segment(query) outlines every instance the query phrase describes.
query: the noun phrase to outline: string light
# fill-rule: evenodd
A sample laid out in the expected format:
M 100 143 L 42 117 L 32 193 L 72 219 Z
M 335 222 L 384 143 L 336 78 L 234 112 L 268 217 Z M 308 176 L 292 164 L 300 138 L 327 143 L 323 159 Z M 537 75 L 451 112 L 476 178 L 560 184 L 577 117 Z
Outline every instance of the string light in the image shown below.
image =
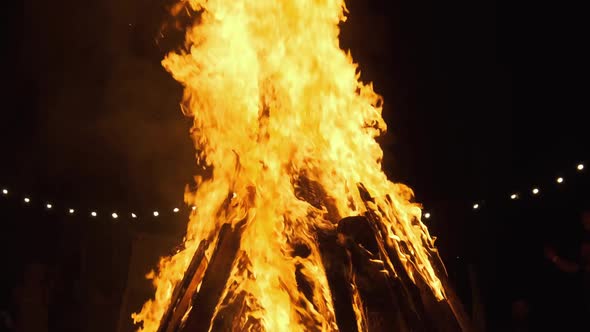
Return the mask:
M 515 192 L 509 195 L 510 200 L 517 200 L 521 198 L 519 193 Z M 555 183 L 560 184 L 565 183 L 565 178 L 561 176 L 555 177 Z M 532 195 L 536 196 L 540 194 L 540 188 L 536 187 L 532 187 L 531 192 Z M 576 170 L 580 172 L 585 169 L 585 165 L 582 163 L 578 163 L 576 166 Z M 28 196 L 24 196 L 23 199 L 24 204 L 29 205 L 33 200 Z M 483 207 L 479 203 L 475 203 L 471 206 L 473 210 L 479 210 Z M 8 196 L 9 190 L 5 187 L 1 189 L 2 196 Z M 75 215 L 75 208 L 70 208 L 64 211 L 71 215 Z M 53 210 L 53 204 L 48 202 L 49 203 L 45 203 L 45 208 L 48 210 Z M 430 219 L 432 216 L 430 212 L 424 212 L 423 217 L 425 219 Z M 181 208 L 175 207 L 171 210 L 174 214 L 178 214 Z M 152 210 L 152 215 L 159 218 L 160 214 L 157 210 Z M 233 200 L 238 196 L 236 192 L 231 192 L 230 196 Z M 119 215 L 115 212 L 110 215 L 114 219 L 119 219 Z M 93 217 L 97 217 L 98 215 L 97 211 L 91 211 L 90 216 Z M 138 215 L 134 213 L 130 213 L 132 219 L 138 219 Z M 197 205 L 191 205 L 190 208 L 193 212 L 197 209 Z

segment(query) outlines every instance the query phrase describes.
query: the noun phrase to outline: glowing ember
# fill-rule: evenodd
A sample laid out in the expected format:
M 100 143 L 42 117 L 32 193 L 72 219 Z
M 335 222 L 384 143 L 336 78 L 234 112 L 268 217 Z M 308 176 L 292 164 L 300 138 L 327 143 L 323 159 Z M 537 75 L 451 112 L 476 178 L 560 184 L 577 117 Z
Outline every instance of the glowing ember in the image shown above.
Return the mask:
M 198 12 L 195 25 L 186 32 L 187 52 L 168 54 L 162 64 L 185 88 L 183 111 L 194 117 L 193 138 L 199 152 L 198 163 L 213 171 L 210 177 L 198 177 L 198 190 L 185 196 L 192 209 L 186 236 L 185 249 L 160 261 L 158 274 L 151 274 L 156 289 L 155 298 L 147 302 L 139 313 L 133 315 L 135 322 L 143 322 L 140 331 L 155 331 L 170 302 L 175 285 L 182 279 L 201 240 L 214 240 L 224 223 L 243 223 L 239 251 L 247 264 L 234 263 L 224 294 L 247 293 L 245 319 L 257 320 L 264 331 L 337 331 L 334 306 L 316 236 L 319 230 L 333 231 L 342 217 L 363 215 L 370 209 L 378 212 L 384 247 L 396 253 L 411 281 L 421 278 L 437 300 L 445 299 L 445 292 L 430 260 L 437 254 L 429 233 L 420 220 L 421 207 L 409 201 L 414 196 L 410 188 L 388 180 L 381 167 L 382 150 L 374 139 L 385 131 L 386 126 L 381 116 L 381 98 L 373 90 L 372 85 L 359 82 L 357 67 L 349 55 L 339 47 L 339 23 L 346 18 L 343 0 L 256 0 L 191 0 L 187 3 Z M 325 193 L 326 199 L 314 205 L 299 196 L 301 179 L 317 183 Z M 366 325 L 362 300 L 353 292 L 353 303 L 359 328 Z M 300 272 L 310 284 L 311 296 L 298 289 L 296 271 Z M 374 200 L 367 202 L 356 187 L 361 182 Z M 387 271 L 396 271 L 390 260 L 373 262 Z M 303 244 L 309 251 L 305 257 L 293 255 L 296 246 Z M 209 260 L 212 254 L 212 246 L 205 253 Z

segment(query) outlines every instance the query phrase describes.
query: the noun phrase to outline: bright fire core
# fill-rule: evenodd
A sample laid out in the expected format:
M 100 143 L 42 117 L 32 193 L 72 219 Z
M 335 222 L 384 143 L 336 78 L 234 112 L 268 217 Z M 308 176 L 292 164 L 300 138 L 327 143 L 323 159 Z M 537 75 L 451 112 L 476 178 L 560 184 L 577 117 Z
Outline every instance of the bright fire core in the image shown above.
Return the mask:
M 197 206 L 190 217 L 184 250 L 162 259 L 153 281 L 156 288 L 155 298 L 147 302 L 139 313 L 133 315 L 134 321 L 143 323 L 140 331 L 155 332 L 176 284 L 181 280 L 201 239 L 214 239 L 222 224 L 245 220 L 239 251 L 250 261 L 246 268 L 235 266 L 227 284 L 234 283 L 248 295 L 248 316 L 258 319 L 265 331 L 337 331 L 332 298 L 315 236 L 318 229 L 333 230 L 340 217 L 362 215 L 366 210 L 356 186 L 361 182 L 375 200 L 386 230 L 387 246 L 395 249 L 412 280 L 419 275 L 428 285 L 437 299 L 445 299 L 445 293 L 431 263 L 431 257 L 436 254 L 432 239 L 422 222 L 420 206 L 410 202 L 413 194 L 407 186 L 390 182 L 382 170 L 382 151 L 375 139 L 387 129 L 381 115 L 381 97 L 374 92 L 372 85 L 360 82 L 357 67 L 350 55 L 339 47 L 339 23 L 345 20 L 346 7 L 343 0 L 190 0 L 188 5 L 200 14 L 186 34 L 186 51 L 168 54 L 162 64 L 184 87 L 183 111 L 194 117 L 192 136 L 198 152 L 197 161 L 212 171 L 210 176 L 197 178 L 198 189 L 186 195 L 187 204 Z M 302 176 L 319 184 L 335 208 L 317 207 L 297 197 L 297 179 Z M 312 283 L 313 295 L 311 299 L 298 290 L 295 274 L 296 266 L 303 266 L 302 272 Z M 295 243 L 304 243 L 312 253 L 304 258 L 292 255 Z M 362 303 L 354 302 L 357 319 L 362 324 Z M 232 203 L 227 205 L 228 194 Z

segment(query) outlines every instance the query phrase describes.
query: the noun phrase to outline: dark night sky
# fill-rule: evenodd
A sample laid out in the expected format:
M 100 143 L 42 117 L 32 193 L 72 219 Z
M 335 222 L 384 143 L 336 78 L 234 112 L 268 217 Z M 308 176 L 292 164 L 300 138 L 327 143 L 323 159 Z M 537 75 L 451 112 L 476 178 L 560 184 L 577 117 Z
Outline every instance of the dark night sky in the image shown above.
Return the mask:
M 383 139 L 387 170 L 395 180 L 409 183 L 422 199 L 429 201 L 465 199 L 503 194 L 516 184 L 526 184 L 586 157 L 588 144 L 581 119 L 586 108 L 582 102 L 581 86 L 573 81 L 579 75 L 575 64 L 581 48 L 574 11 L 570 9 L 531 7 L 524 11 L 511 5 L 490 0 L 445 2 L 428 1 L 348 0 L 349 20 L 344 26 L 341 41 L 361 66 L 363 80 L 374 81 L 376 90 L 385 97 L 385 116 L 391 132 Z M 164 51 L 153 42 L 158 28 L 165 17 L 161 0 L 139 1 L 108 0 L 84 2 L 69 0 L 47 2 L 26 0 L 11 3 L 12 9 L 3 11 L 5 28 L 3 111 L 1 126 L 2 162 L 1 181 L 14 187 L 62 200 L 107 206 L 171 206 L 182 199 L 183 188 L 193 172 L 193 150 L 188 135 L 190 121 L 182 116 L 178 107 L 182 90 L 158 64 Z M 518 89 L 513 86 L 514 68 L 518 65 Z M 555 18 L 566 18 L 573 17 L 557 25 Z M 513 94 L 518 94 L 519 103 L 514 105 Z

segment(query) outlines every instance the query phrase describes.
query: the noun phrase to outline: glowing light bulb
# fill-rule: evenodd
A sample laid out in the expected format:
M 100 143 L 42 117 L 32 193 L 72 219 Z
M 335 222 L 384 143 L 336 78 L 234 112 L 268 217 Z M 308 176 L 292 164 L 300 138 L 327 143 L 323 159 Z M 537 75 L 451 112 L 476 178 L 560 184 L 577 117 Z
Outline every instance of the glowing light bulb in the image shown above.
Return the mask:
M 179 212 L 179 208 L 174 208 L 173 211 L 174 213 L 178 213 Z
M 2 193 L 3 195 L 7 195 L 8 194 L 8 190 L 6 189 L 2 189 Z
M 154 217 L 158 217 L 159 216 L 159 212 L 158 211 L 154 211 L 153 214 Z
M 47 209 L 51 209 L 53 207 L 51 203 L 47 203 L 46 206 Z
M 558 177 L 556 180 L 557 183 L 563 183 L 564 181 L 563 177 Z
M 196 210 L 196 206 L 192 206 L 192 208 L 191 208 L 193 211 Z
M 70 209 L 68 210 L 69 214 L 74 214 L 75 210 L 74 209 Z
M 479 203 L 478 205 L 477 203 L 473 205 L 473 209 L 475 210 L 479 209 Z
M 118 214 L 114 212 L 114 213 L 111 214 L 111 215 L 113 219 L 117 219 L 118 218 Z
M 29 203 L 30 201 L 31 200 L 27 197 L 25 197 L 24 200 L 25 203 Z
M 131 217 L 135 219 L 136 217 L 137 219 L 137 215 L 135 213 L 131 213 Z
M 584 165 L 585 164 L 581 163 L 577 165 L 577 169 L 578 171 L 582 171 L 584 169 Z
M 431 214 L 427 212 L 427 213 L 424 214 L 424 216 L 427 220 L 428 219 L 431 217 Z
M 97 216 L 97 212 L 93 211 L 92 210 L 91 215 L 92 217 L 96 217 Z
M 539 194 L 540 190 L 537 188 L 533 188 L 532 191 L 533 194 L 535 195 Z
M 516 200 L 518 197 L 518 195 L 514 193 L 515 194 L 511 194 L 510 198 L 513 200 Z

